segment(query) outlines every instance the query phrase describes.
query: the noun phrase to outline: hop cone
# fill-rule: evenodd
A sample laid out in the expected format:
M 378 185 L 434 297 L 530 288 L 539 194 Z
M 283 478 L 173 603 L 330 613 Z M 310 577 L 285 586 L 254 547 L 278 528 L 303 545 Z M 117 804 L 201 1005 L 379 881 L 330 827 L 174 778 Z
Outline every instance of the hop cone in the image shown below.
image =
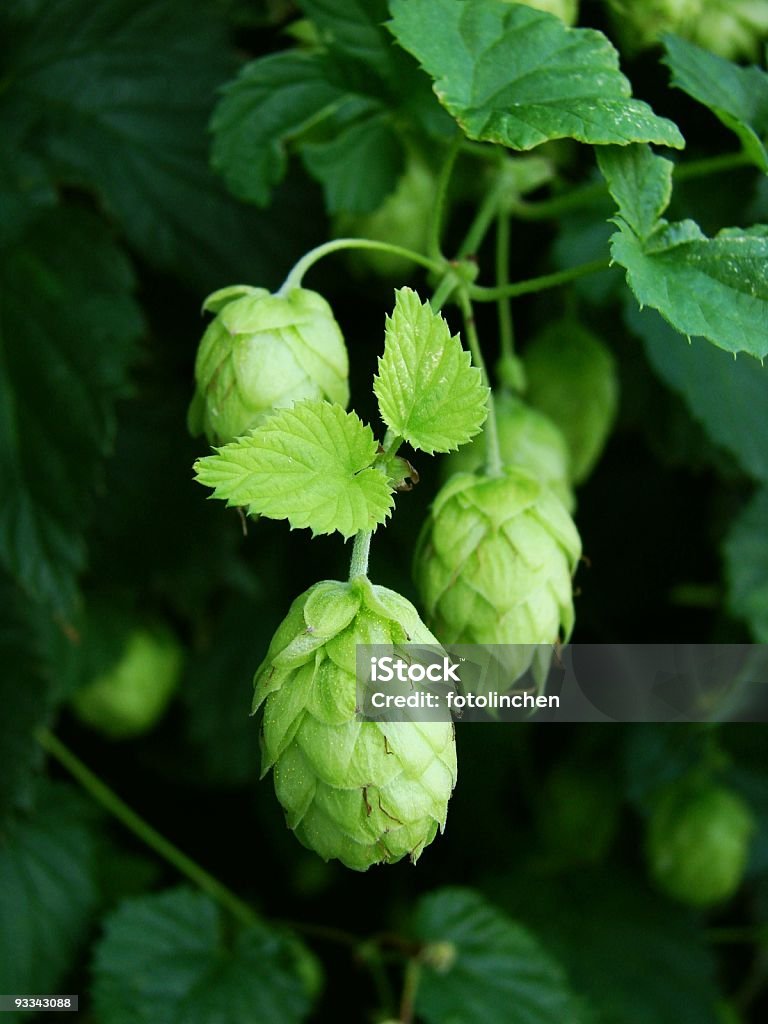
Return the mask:
M 572 509 L 574 500 L 569 481 L 569 455 L 566 441 L 557 426 L 546 416 L 507 392 L 499 392 L 494 399 L 494 404 L 500 451 L 504 464 L 528 471 L 554 490 L 568 510 Z M 463 446 L 445 460 L 446 479 L 455 472 L 473 472 L 482 470 L 485 462 L 486 446 L 485 431 L 470 443 Z
M 574 620 L 571 577 L 581 552 L 579 533 L 564 506 L 551 490 L 526 471 L 508 468 L 501 477 L 485 477 L 467 473 L 457 474 L 439 491 L 419 539 L 415 559 L 415 578 L 432 628 L 443 643 L 550 645 L 570 635 Z
M 272 295 L 264 289 L 236 286 L 213 293 L 203 307 L 217 314 L 203 334 L 195 365 L 196 392 L 189 410 L 189 427 L 193 434 L 204 433 L 212 443 L 227 443 L 257 426 L 275 410 L 308 398 L 325 398 L 346 406 L 348 401 L 348 357 L 343 337 L 327 302 L 316 292 L 296 287 L 286 295 Z
M 327 860 L 335 857 L 352 869 L 365 870 L 374 863 L 396 861 L 408 854 L 414 863 L 446 821 L 448 802 L 456 780 L 456 758 L 452 722 L 363 722 L 356 720 L 356 644 L 437 643 L 410 602 L 389 589 L 372 585 L 364 576 L 347 583 L 326 580 L 313 586 L 294 602 L 272 641 L 266 657 L 255 676 L 254 710 L 264 703 L 262 738 L 263 774 L 273 767 L 276 794 L 285 811 L 287 823 L 303 844 Z
M 732 896 L 741 884 L 748 858 L 750 844 L 756 827 L 750 809 L 740 796 L 725 787 L 710 784 L 693 788 L 684 783 L 669 787 L 662 795 L 651 814 L 647 839 L 647 853 L 651 872 L 659 886 L 674 898 L 693 906 L 709 906 Z

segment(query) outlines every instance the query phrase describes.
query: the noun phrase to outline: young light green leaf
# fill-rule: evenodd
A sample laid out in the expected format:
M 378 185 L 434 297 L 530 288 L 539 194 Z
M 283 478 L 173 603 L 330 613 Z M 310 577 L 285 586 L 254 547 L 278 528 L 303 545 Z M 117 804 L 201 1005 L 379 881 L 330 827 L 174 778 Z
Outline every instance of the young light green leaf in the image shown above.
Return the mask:
M 736 358 L 698 338 L 689 343 L 653 310 L 640 311 L 633 302 L 625 314 L 628 327 L 642 339 L 646 354 L 653 368 L 669 387 L 681 395 L 692 415 L 700 424 L 711 440 L 728 452 L 745 472 L 758 479 L 768 482 L 768 419 L 765 414 L 768 403 L 768 367 L 754 359 Z
M 415 927 L 417 937 L 426 944 L 425 962 L 416 998 L 416 1013 L 430 1024 L 445 1024 L 448 1020 L 467 1024 L 563 1024 L 577 1021 L 577 1009 L 562 969 L 542 948 L 529 931 L 486 902 L 479 893 L 464 888 L 443 888 L 423 897 L 416 908 Z
M 315 535 L 337 532 L 348 538 L 362 529 L 374 529 L 386 519 L 394 503 L 386 475 L 371 466 L 376 456 L 377 445 L 370 427 L 362 423 L 354 412 L 346 413 L 341 406 L 317 400 L 309 400 L 277 412 L 249 434 L 218 449 L 216 454 L 202 458 L 195 465 L 197 481 L 214 489 L 214 497 L 226 499 L 228 506 L 245 506 L 250 514 L 288 520 L 292 528 L 309 527 Z
M 98 898 L 96 883 L 96 838 L 89 820 L 91 809 L 75 791 L 60 785 L 45 788 L 40 792 L 34 814 L 3 825 L 0 836 L 0 988 L 3 992 L 54 993 L 71 970 L 87 937 Z
M 218 909 L 208 896 L 182 887 L 151 896 L 126 901 L 107 919 L 105 933 L 96 948 L 93 967 L 93 1000 L 96 1017 L 105 1024 L 181 1024 L 219 1024 L 223 1021 L 257 1021 L 261 1024 L 296 1024 L 305 1019 L 310 1009 L 316 970 L 312 957 L 295 940 L 290 940 L 266 924 L 255 923 L 225 942 Z
M 486 417 L 488 388 L 483 385 L 480 371 L 471 365 L 471 355 L 463 349 L 458 335 L 452 336 L 445 320 L 426 303 L 422 304 L 414 290 L 403 288 L 396 291 L 396 303 L 392 316 L 387 318 L 384 355 L 380 357 L 374 387 L 383 419 L 393 432 L 414 446 L 429 453 L 453 451 L 479 432 Z
M 768 520 L 768 487 L 763 487 L 755 496 L 733 523 L 724 543 L 725 568 L 728 585 L 728 604 L 735 615 L 746 620 L 756 643 L 768 643 L 768 538 L 766 534 L 766 524 Z
M 566 137 L 593 144 L 620 144 L 645 141 L 682 148 L 685 142 L 674 123 L 656 116 L 646 103 L 632 99 L 630 85 L 619 69 L 618 54 L 606 37 L 595 30 L 566 28 L 559 18 L 525 6 L 504 3 L 499 0 L 392 0 L 390 28 L 403 47 L 414 55 L 434 80 L 434 90 L 443 106 L 453 115 L 469 138 L 497 143 L 525 151 L 549 140 Z
M 768 73 L 756 66 L 742 67 L 674 35 L 666 35 L 663 40 L 667 53 L 662 59 L 672 72 L 672 84 L 709 108 L 721 122 L 739 137 L 745 152 L 759 169 L 768 173 L 768 151 L 765 146 L 768 135 Z
M 651 154 L 647 147 L 637 146 L 626 149 L 612 148 L 599 153 L 598 164 L 619 207 L 616 223 L 620 229 L 611 237 L 611 255 L 626 271 L 628 284 L 641 306 L 656 308 L 673 327 L 689 337 L 700 335 L 729 352 L 745 352 L 762 359 L 768 352 L 768 234 L 763 226 L 724 229 L 713 239 L 706 237 L 692 220 L 670 223 L 660 219 L 651 231 L 654 210 L 661 216 L 670 168 L 667 161 Z

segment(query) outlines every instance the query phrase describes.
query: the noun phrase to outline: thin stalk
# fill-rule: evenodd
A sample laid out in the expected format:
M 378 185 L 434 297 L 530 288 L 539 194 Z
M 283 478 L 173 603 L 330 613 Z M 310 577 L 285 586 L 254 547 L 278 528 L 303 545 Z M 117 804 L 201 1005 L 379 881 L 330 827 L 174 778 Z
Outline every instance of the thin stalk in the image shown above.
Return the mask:
M 496 263 L 496 286 L 500 288 L 508 287 L 509 280 L 510 215 L 502 211 L 497 218 L 496 245 L 495 259 Z M 503 357 L 514 358 L 514 332 L 510 296 L 502 296 L 497 301 L 497 306 L 499 325 L 500 350 Z
M 415 999 L 421 977 L 422 965 L 417 959 L 410 959 L 406 965 L 403 989 L 401 999 L 399 1019 L 401 1024 L 413 1024 L 415 1009 Z
M 458 281 L 455 274 L 449 272 L 443 277 L 430 300 L 430 304 L 435 312 L 438 312 L 458 286 Z
M 485 423 L 486 445 L 486 472 L 488 476 L 502 476 L 503 466 L 500 450 L 493 394 L 489 389 L 488 402 L 488 415 Z M 474 363 L 480 370 L 486 384 L 490 385 L 489 379 L 475 324 L 474 315 L 471 302 L 466 287 L 458 291 L 459 304 L 461 308 L 468 342 Z
M 440 261 L 442 257 L 441 238 L 449 185 L 457 157 L 464 139 L 463 134 L 457 133 L 454 137 L 444 160 L 436 185 L 435 199 L 432 207 L 428 230 L 428 254 L 435 261 Z
M 349 581 L 361 576 L 367 576 L 372 531 L 368 530 L 361 530 L 355 536 L 350 564 Z
M 674 174 L 678 180 L 683 181 L 726 172 L 742 167 L 751 165 L 752 161 L 749 155 L 743 151 L 735 152 L 675 165 Z
M 389 243 L 363 238 L 338 238 L 322 244 L 309 251 L 295 264 L 278 291 L 277 295 L 285 295 L 295 288 L 300 287 L 304 276 L 313 265 L 325 256 L 341 250 L 350 249 L 365 249 L 381 251 L 404 257 L 438 274 L 443 268 L 443 262 L 438 259 L 432 259 L 413 250 Z
M 471 299 L 479 302 L 494 301 L 507 297 L 512 298 L 561 286 L 584 276 L 606 270 L 611 266 L 611 261 L 607 258 L 586 263 L 554 273 L 513 283 L 502 287 L 484 287 L 473 284 L 469 284 L 466 289 Z
M 498 185 L 488 191 L 479 207 L 459 248 L 458 258 L 462 259 L 477 252 L 486 234 L 497 215 L 499 203 L 502 192 L 502 187 Z
M 259 916 L 232 891 L 180 850 L 151 826 L 96 775 L 59 739 L 45 728 L 36 733 L 36 738 L 45 751 L 56 760 L 72 775 L 88 794 L 144 843 L 212 898 L 244 925 L 249 926 L 259 922 Z

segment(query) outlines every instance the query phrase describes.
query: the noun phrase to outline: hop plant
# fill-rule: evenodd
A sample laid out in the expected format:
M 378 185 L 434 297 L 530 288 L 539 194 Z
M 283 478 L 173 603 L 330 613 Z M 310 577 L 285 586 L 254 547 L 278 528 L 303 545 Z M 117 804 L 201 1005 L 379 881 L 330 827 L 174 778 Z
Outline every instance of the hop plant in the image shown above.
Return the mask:
M 407 159 L 405 169 L 392 193 L 386 197 L 380 207 L 369 214 L 359 216 L 341 215 L 335 221 L 335 231 L 338 236 L 349 235 L 397 245 L 424 253 L 427 247 L 429 220 L 434 200 L 435 176 L 422 157 L 412 152 Z M 414 264 L 406 258 L 396 254 L 373 250 L 363 250 L 353 253 L 353 268 L 363 264 L 381 277 L 395 278 L 412 275 Z
M 329 399 L 346 407 L 349 397 L 347 351 L 341 331 L 327 302 L 316 292 L 296 287 L 285 295 L 271 294 L 265 289 L 234 285 L 214 293 L 205 302 L 204 309 L 217 314 L 206 330 L 200 343 L 195 366 L 196 392 L 189 410 L 188 423 L 192 434 L 204 433 L 212 443 L 224 445 L 259 425 L 276 409 L 291 406 L 304 398 Z
M 763 0 L 704 0 L 702 15 L 692 27 L 689 37 L 695 43 L 727 59 L 745 58 L 753 61 L 759 59 L 761 44 L 768 36 L 768 4 Z
M 546 416 L 508 392 L 502 391 L 495 396 L 494 405 L 500 452 L 503 464 L 530 472 L 553 490 L 570 512 L 573 508 L 574 499 L 569 480 L 569 454 L 567 444 L 559 428 Z M 486 436 L 484 431 L 469 444 L 464 446 L 444 460 L 445 479 L 455 472 L 474 472 L 483 469 L 486 453 Z
M 303 844 L 327 860 L 337 858 L 349 868 L 364 870 L 376 863 L 397 861 L 408 854 L 413 863 L 445 824 L 448 802 L 456 781 L 456 756 L 452 722 L 364 722 L 356 719 L 356 644 L 438 643 L 408 600 L 360 575 L 348 583 L 324 580 L 296 599 L 276 633 L 254 680 L 254 711 L 264 704 L 262 735 L 263 775 L 272 767 L 276 794 L 285 811 L 287 823 Z
M 510 467 L 499 477 L 458 473 L 439 491 L 418 541 L 415 558 L 415 578 L 432 627 L 443 643 L 550 645 L 569 636 L 573 627 L 572 576 L 581 552 L 580 539 L 572 519 L 558 497 L 530 473 Z
M 668 788 L 657 802 L 650 819 L 647 838 L 647 855 L 651 873 L 658 885 L 674 898 L 690 905 L 703 907 L 718 903 L 732 896 L 740 885 L 746 865 L 755 823 L 750 809 L 738 795 L 725 787 L 709 784 L 693 786 L 686 781 Z

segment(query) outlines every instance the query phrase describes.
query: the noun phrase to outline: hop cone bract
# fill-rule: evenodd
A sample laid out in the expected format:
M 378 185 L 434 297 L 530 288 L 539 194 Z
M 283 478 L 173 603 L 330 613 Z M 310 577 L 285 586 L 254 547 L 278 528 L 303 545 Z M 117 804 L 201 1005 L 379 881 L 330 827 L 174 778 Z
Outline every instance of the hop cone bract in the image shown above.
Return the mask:
M 359 576 L 350 582 L 324 581 L 313 586 L 294 602 L 272 640 L 267 656 L 255 675 L 254 711 L 264 703 L 262 735 L 263 773 L 273 768 L 276 795 L 284 809 L 287 823 L 303 844 L 327 860 L 335 857 L 352 869 L 363 870 L 376 863 L 396 861 L 408 854 L 414 863 L 446 821 L 448 802 L 456 780 L 456 756 L 452 722 L 364 722 L 356 719 L 356 644 L 437 643 L 410 602 L 396 593 Z
M 511 467 L 498 477 L 458 473 L 439 491 L 419 539 L 415 559 L 415 576 L 431 627 L 443 643 L 550 645 L 569 636 L 573 626 L 572 575 L 581 552 L 580 538 L 572 519 L 557 496 L 531 474 Z
M 346 407 L 349 397 L 347 352 L 343 337 L 329 305 L 318 293 L 297 287 L 284 295 L 270 294 L 266 289 L 235 286 L 215 293 L 206 301 L 205 308 L 217 314 L 204 333 L 198 350 L 195 369 L 196 392 L 189 411 L 189 427 L 193 434 L 204 433 L 212 443 L 228 443 L 260 424 L 276 409 L 289 406 L 301 400 L 324 398 Z

